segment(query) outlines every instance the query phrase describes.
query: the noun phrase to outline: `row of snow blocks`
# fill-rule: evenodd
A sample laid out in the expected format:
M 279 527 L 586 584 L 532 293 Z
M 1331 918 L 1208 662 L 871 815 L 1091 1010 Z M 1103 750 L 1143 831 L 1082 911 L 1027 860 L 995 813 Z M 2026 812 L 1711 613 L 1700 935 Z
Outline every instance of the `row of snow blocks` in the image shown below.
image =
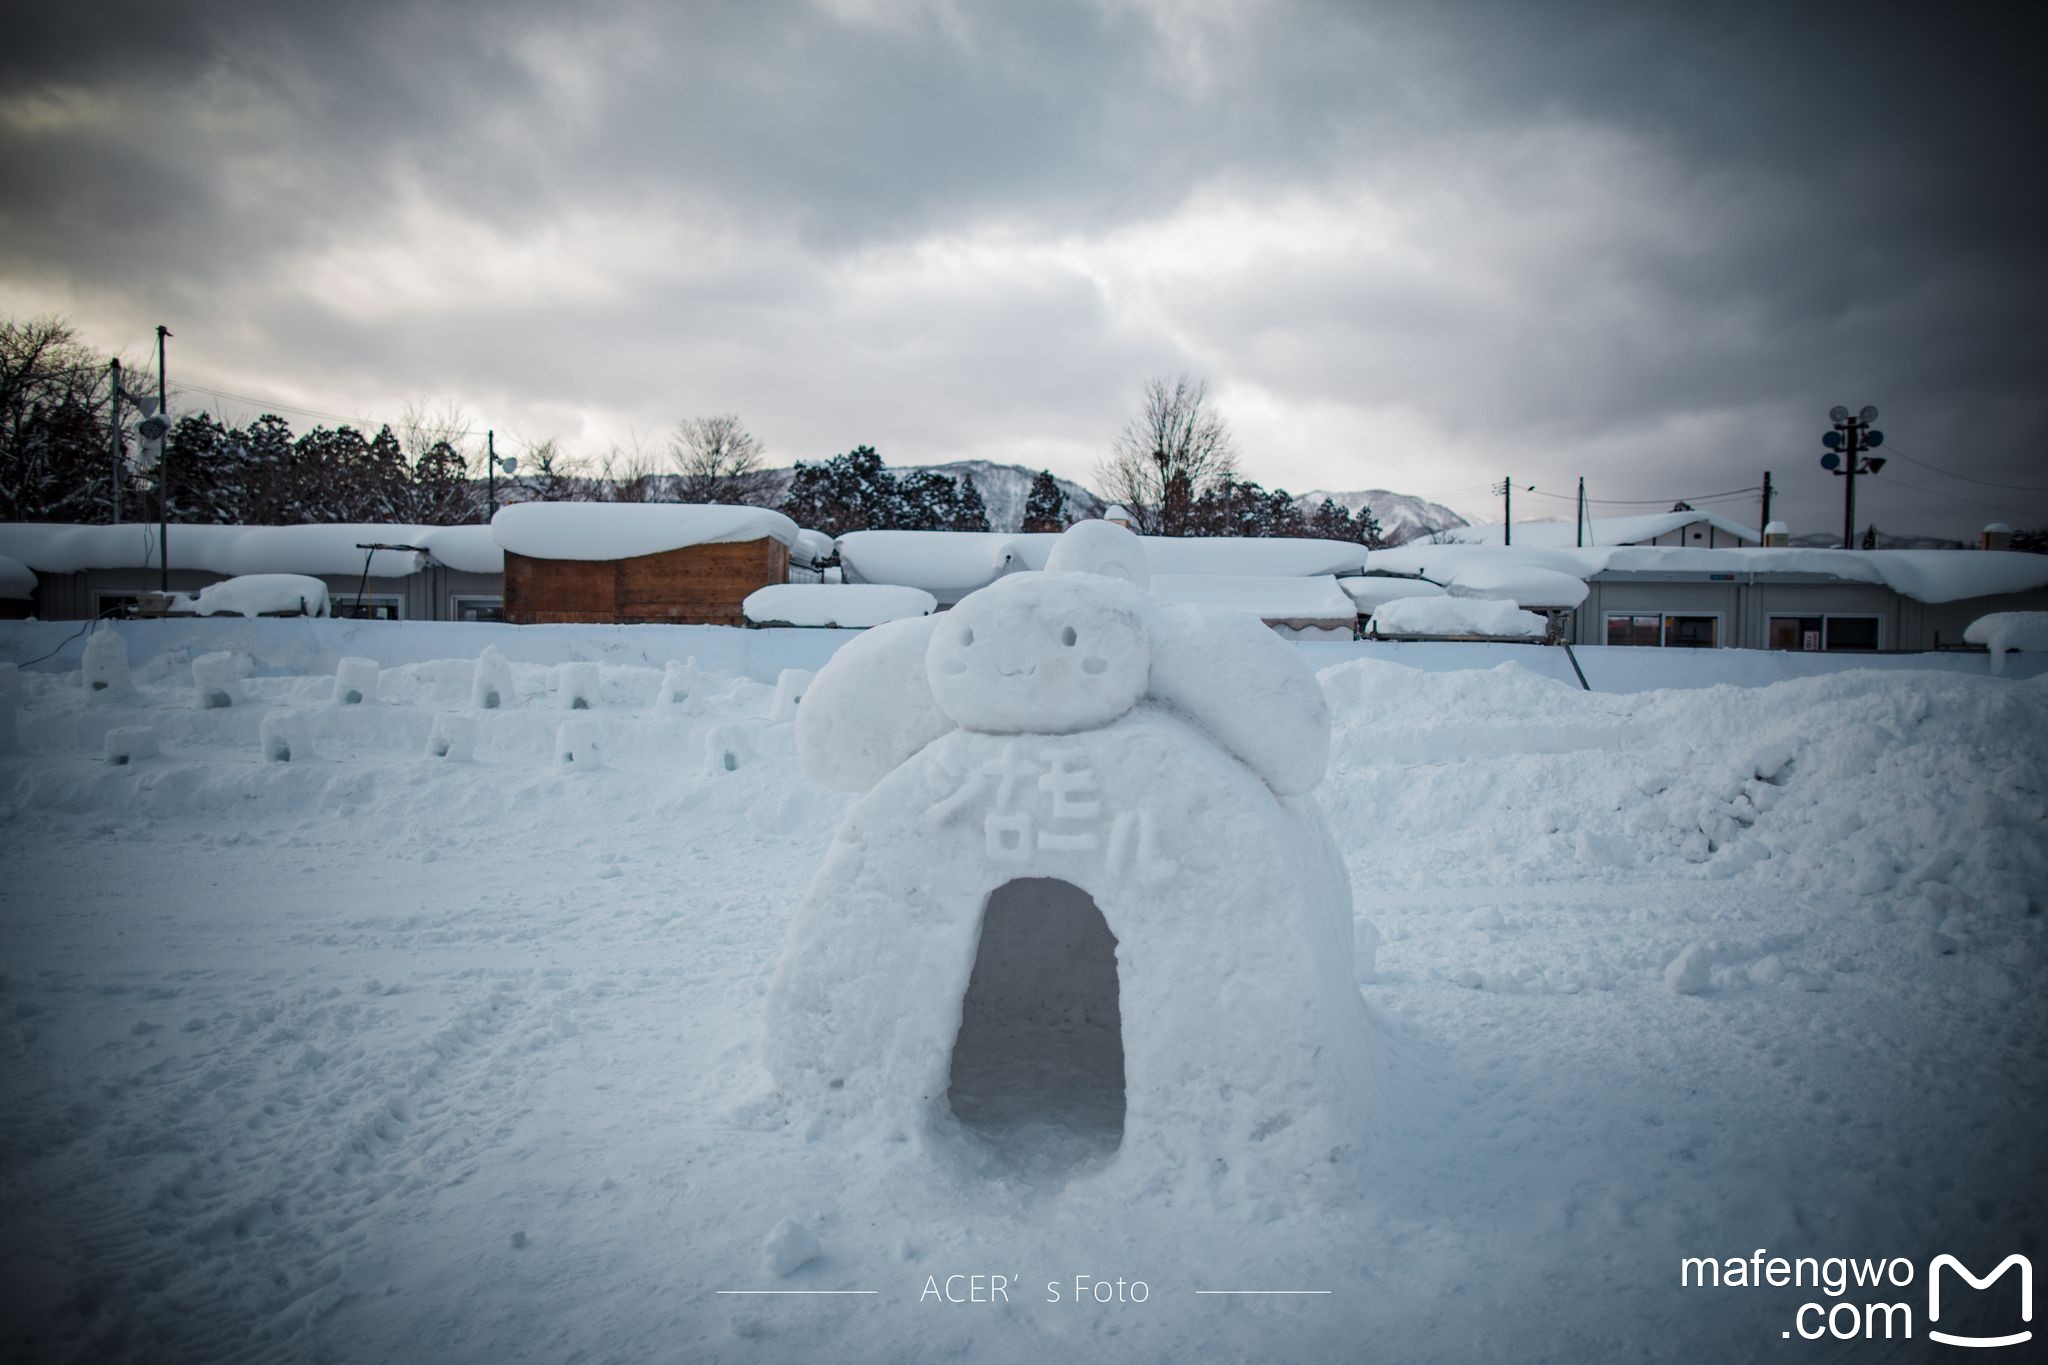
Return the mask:
M 231 707 L 241 702 L 238 661 L 233 652 L 221 651 L 201 655 L 192 661 L 196 705 L 200 709 L 217 709 Z
M 563 710 L 595 710 L 599 699 L 600 677 L 599 666 L 593 662 L 572 662 L 559 665 L 555 672 L 556 695 L 559 708 Z
M 478 657 L 471 693 L 471 707 L 480 710 L 494 710 L 503 708 L 512 698 L 512 678 L 509 664 L 496 646 L 487 646 Z
M 564 772 L 591 771 L 603 767 L 596 722 L 589 720 L 569 720 L 561 723 L 557 728 L 555 750 L 555 767 Z
M 477 725 L 474 718 L 456 713 L 441 713 L 435 717 L 426 746 L 427 757 L 454 762 L 466 762 L 473 759 L 477 735 Z
M 81 669 L 82 681 L 90 699 L 97 703 L 126 702 L 134 696 L 126 643 L 115 631 L 102 629 L 90 633 L 84 648 Z
M 160 751 L 157 733 L 154 727 L 148 726 L 113 727 L 105 734 L 103 751 L 105 762 L 112 766 L 127 766 L 142 759 L 157 756 Z
M 332 702 L 336 706 L 369 704 L 377 699 L 379 666 L 376 660 L 362 657 L 346 657 L 337 664 Z

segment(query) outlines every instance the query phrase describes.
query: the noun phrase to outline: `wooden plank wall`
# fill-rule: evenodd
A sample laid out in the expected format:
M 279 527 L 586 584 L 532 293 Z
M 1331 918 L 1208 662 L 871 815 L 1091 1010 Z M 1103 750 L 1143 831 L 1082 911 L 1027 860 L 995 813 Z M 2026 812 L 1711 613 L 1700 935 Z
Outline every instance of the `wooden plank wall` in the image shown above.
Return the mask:
M 744 625 L 742 602 L 758 588 L 787 580 L 788 549 L 781 541 L 767 538 L 746 542 L 703 545 L 612 561 L 539 560 L 509 552 L 505 553 L 504 604 L 506 621 L 517 624 L 566 623 L 658 623 Z

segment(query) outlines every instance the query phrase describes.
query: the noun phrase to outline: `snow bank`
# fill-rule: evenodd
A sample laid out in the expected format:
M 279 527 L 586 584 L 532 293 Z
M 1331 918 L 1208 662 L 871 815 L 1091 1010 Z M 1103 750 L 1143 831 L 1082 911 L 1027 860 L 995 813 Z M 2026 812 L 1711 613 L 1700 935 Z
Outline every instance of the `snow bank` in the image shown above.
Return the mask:
M 1544 617 L 1519 609 L 1512 601 L 1443 596 L 1406 598 L 1385 603 L 1374 611 L 1372 630 L 1381 635 L 1470 636 L 1503 639 L 1543 639 L 1548 629 Z
M 31 598 L 37 586 L 36 574 L 19 560 L 0 554 L 0 598 L 27 600 Z
M 1159 574 L 1151 582 L 1152 593 L 1164 601 L 1202 605 L 1247 614 L 1266 622 L 1296 624 L 1310 623 L 1351 625 L 1357 619 L 1358 607 L 1332 576 L 1296 577 L 1198 574 Z
M 367 559 L 371 577 L 402 577 L 418 572 L 430 560 L 467 573 L 501 573 L 504 556 L 485 526 L 438 527 L 376 523 L 274 526 L 171 525 L 171 566 L 231 576 L 273 574 L 362 575 Z M 95 526 L 24 523 L 0 523 L 0 551 L 43 573 L 73 573 L 96 569 L 151 568 L 162 562 L 154 523 Z M 425 551 L 363 551 L 358 544 L 407 544 Z
M 320 618 L 329 615 L 329 593 L 326 583 L 303 574 L 244 574 L 204 587 L 192 601 L 192 610 L 201 617 L 223 614 L 251 617 L 270 614 L 300 613 Z
M 748 622 L 759 625 L 783 625 L 799 627 L 869 628 L 887 621 L 930 614 L 938 608 L 935 597 L 921 589 L 881 584 L 778 584 L 757 589 L 745 599 L 742 610 Z
M 2007 651 L 2048 652 L 2048 612 L 2008 612 L 1991 614 L 1977 619 L 1966 628 L 1964 638 L 1969 643 L 1986 646 L 1990 654 L 1990 670 L 1995 675 L 2003 673 Z
M 791 519 L 770 509 L 744 506 L 681 504 L 530 503 L 509 506 L 495 513 L 489 531 L 501 549 L 533 558 L 568 560 L 608 561 L 660 553 L 702 544 L 743 542 L 772 537 L 795 550 L 799 544 L 799 529 Z

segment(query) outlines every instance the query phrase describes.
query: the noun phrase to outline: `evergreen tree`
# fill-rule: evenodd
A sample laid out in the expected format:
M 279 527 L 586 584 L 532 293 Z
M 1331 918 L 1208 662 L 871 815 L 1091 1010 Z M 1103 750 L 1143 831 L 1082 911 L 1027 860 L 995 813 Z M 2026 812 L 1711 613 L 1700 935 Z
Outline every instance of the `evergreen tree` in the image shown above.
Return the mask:
M 780 509 L 801 526 L 836 536 L 863 529 L 901 528 L 907 512 L 896 480 L 888 473 L 878 453 L 865 444 L 816 464 L 797 463 Z
M 239 519 L 244 501 L 242 486 L 244 473 L 227 429 L 205 412 L 180 417 L 166 437 L 166 454 L 170 472 L 171 520 L 190 523 L 233 524 Z
M 1068 525 L 1064 495 L 1049 470 L 1041 470 L 1034 478 L 1027 496 L 1021 530 L 1028 533 L 1060 532 Z
M 229 440 L 238 446 L 238 462 L 244 469 L 245 495 L 239 518 L 243 523 L 269 525 L 290 524 L 304 519 L 299 507 L 295 467 L 296 443 L 288 420 L 274 414 L 265 414 L 240 431 L 230 433 Z
M 453 525 L 470 523 L 480 519 L 471 490 L 465 461 L 447 440 L 438 440 L 421 454 L 411 473 L 410 519 L 427 525 Z
M 986 506 L 978 487 L 971 475 L 963 475 L 958 481 L 960 488 L 955 518 L 950 530 L 986 532 L 990 529 Z

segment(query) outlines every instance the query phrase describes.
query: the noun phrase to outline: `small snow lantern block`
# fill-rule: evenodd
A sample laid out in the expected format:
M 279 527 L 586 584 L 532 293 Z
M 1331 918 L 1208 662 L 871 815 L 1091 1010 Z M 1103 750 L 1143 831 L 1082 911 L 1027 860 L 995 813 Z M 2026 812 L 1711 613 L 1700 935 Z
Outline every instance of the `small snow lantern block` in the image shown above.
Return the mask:
M 159 753 L 157 732 L 152 726 L 111 728 L 105 735 L 103 752 L 105 761 L 113 766 L 125 766 L 144 758 L 153 757 Z
M 658 708 L 688 704 L 695 699 L 701 700 L 710 680 L 698 667 L 693 657 L 684 660 L 667 662 L 655 703 Z
M 282 712 L 272 712 L 262 716 L 259 725 L 259 740 L 261 756 L 265 762 L 283 762 L 304 761 L 314 757 L 310 742 L 306 739 L 304 727 L 295 715 Z
M 238 661 L 233 652 L 221 651 L 201 655 L 193 660 L 192 667 L 198 709 L 230 708 L 241 700 Z
M 83 653 L 81 672 L 84 685 L 90 698 L 96 702 L 128 701 L 133 697 L 133 686 L 130 674 L 127 647 L 121 636 L 111 630 L 96 630 L 88 637 Z
M 1309 1201 L 1354 1178 L 1377 1104 L 1378 1052 L 1358 987 L 1349 877 L 1312 795 L 1327 766 L 1330 720 L 1322 689 L 1298 652 L 1251 616 L 1152 597 L 1142 545 L 1126 531 L 1086 522 L 1057 542 L 1048 570 L 1004 576 L 942 615 L 884 624 L 843 646 L 819 673 L 795 716 L 795 747 L 809 777 L 826 787 L 859 793 L 796 915 L 769 995 L 765 1059 L 785 1102 L 809 1131 L 912 1140 L 884 1150 L 964 1155 L 970 1169 L 1055 1168 L 1112 1196 L 1175 1189 L 1276 1203 Z
M 332 701 L 336 706 L 367 704 L 376 700 L 380 668 L 375 660 L 361 657 L 347 657 L 338 662 Z
M 506 706 L 512 698 L 512 680 L 510 666 L 496 646 L 486 646 L 477 659 L 471 694 L 471 706 L 481 710 L 495 710 Z
M 594 710 L 598 701 L 600 678 L 599 666 L 593 662 L 573 662 L 559 665 L 555 672 L 557 703 L 562 710 Z
M 754 750 L 746 731 L 736 725 L 726 724 L 712 727 L 706 735 L 704 762 L 705 771 L 713 777 L 736 771 L 751 760 Z
M 780 672 L 770 708 L 769 719 L 776 721 L 792 721 L 795 717 L 800 703 L 815 675 L 812 671 L 788 667 Z
M 428 757 L 466 763 L 473 758 L 476 740 L 477 728 L 474 718 L 456 713 L 441 713 L 434 719 L 426 747 Z
M 588 771 L 603 767 L 596 723 L 586 720 L 568 720 L 560 723 L 556 733 L 555 762 L 557 769 L 564 771 Z

